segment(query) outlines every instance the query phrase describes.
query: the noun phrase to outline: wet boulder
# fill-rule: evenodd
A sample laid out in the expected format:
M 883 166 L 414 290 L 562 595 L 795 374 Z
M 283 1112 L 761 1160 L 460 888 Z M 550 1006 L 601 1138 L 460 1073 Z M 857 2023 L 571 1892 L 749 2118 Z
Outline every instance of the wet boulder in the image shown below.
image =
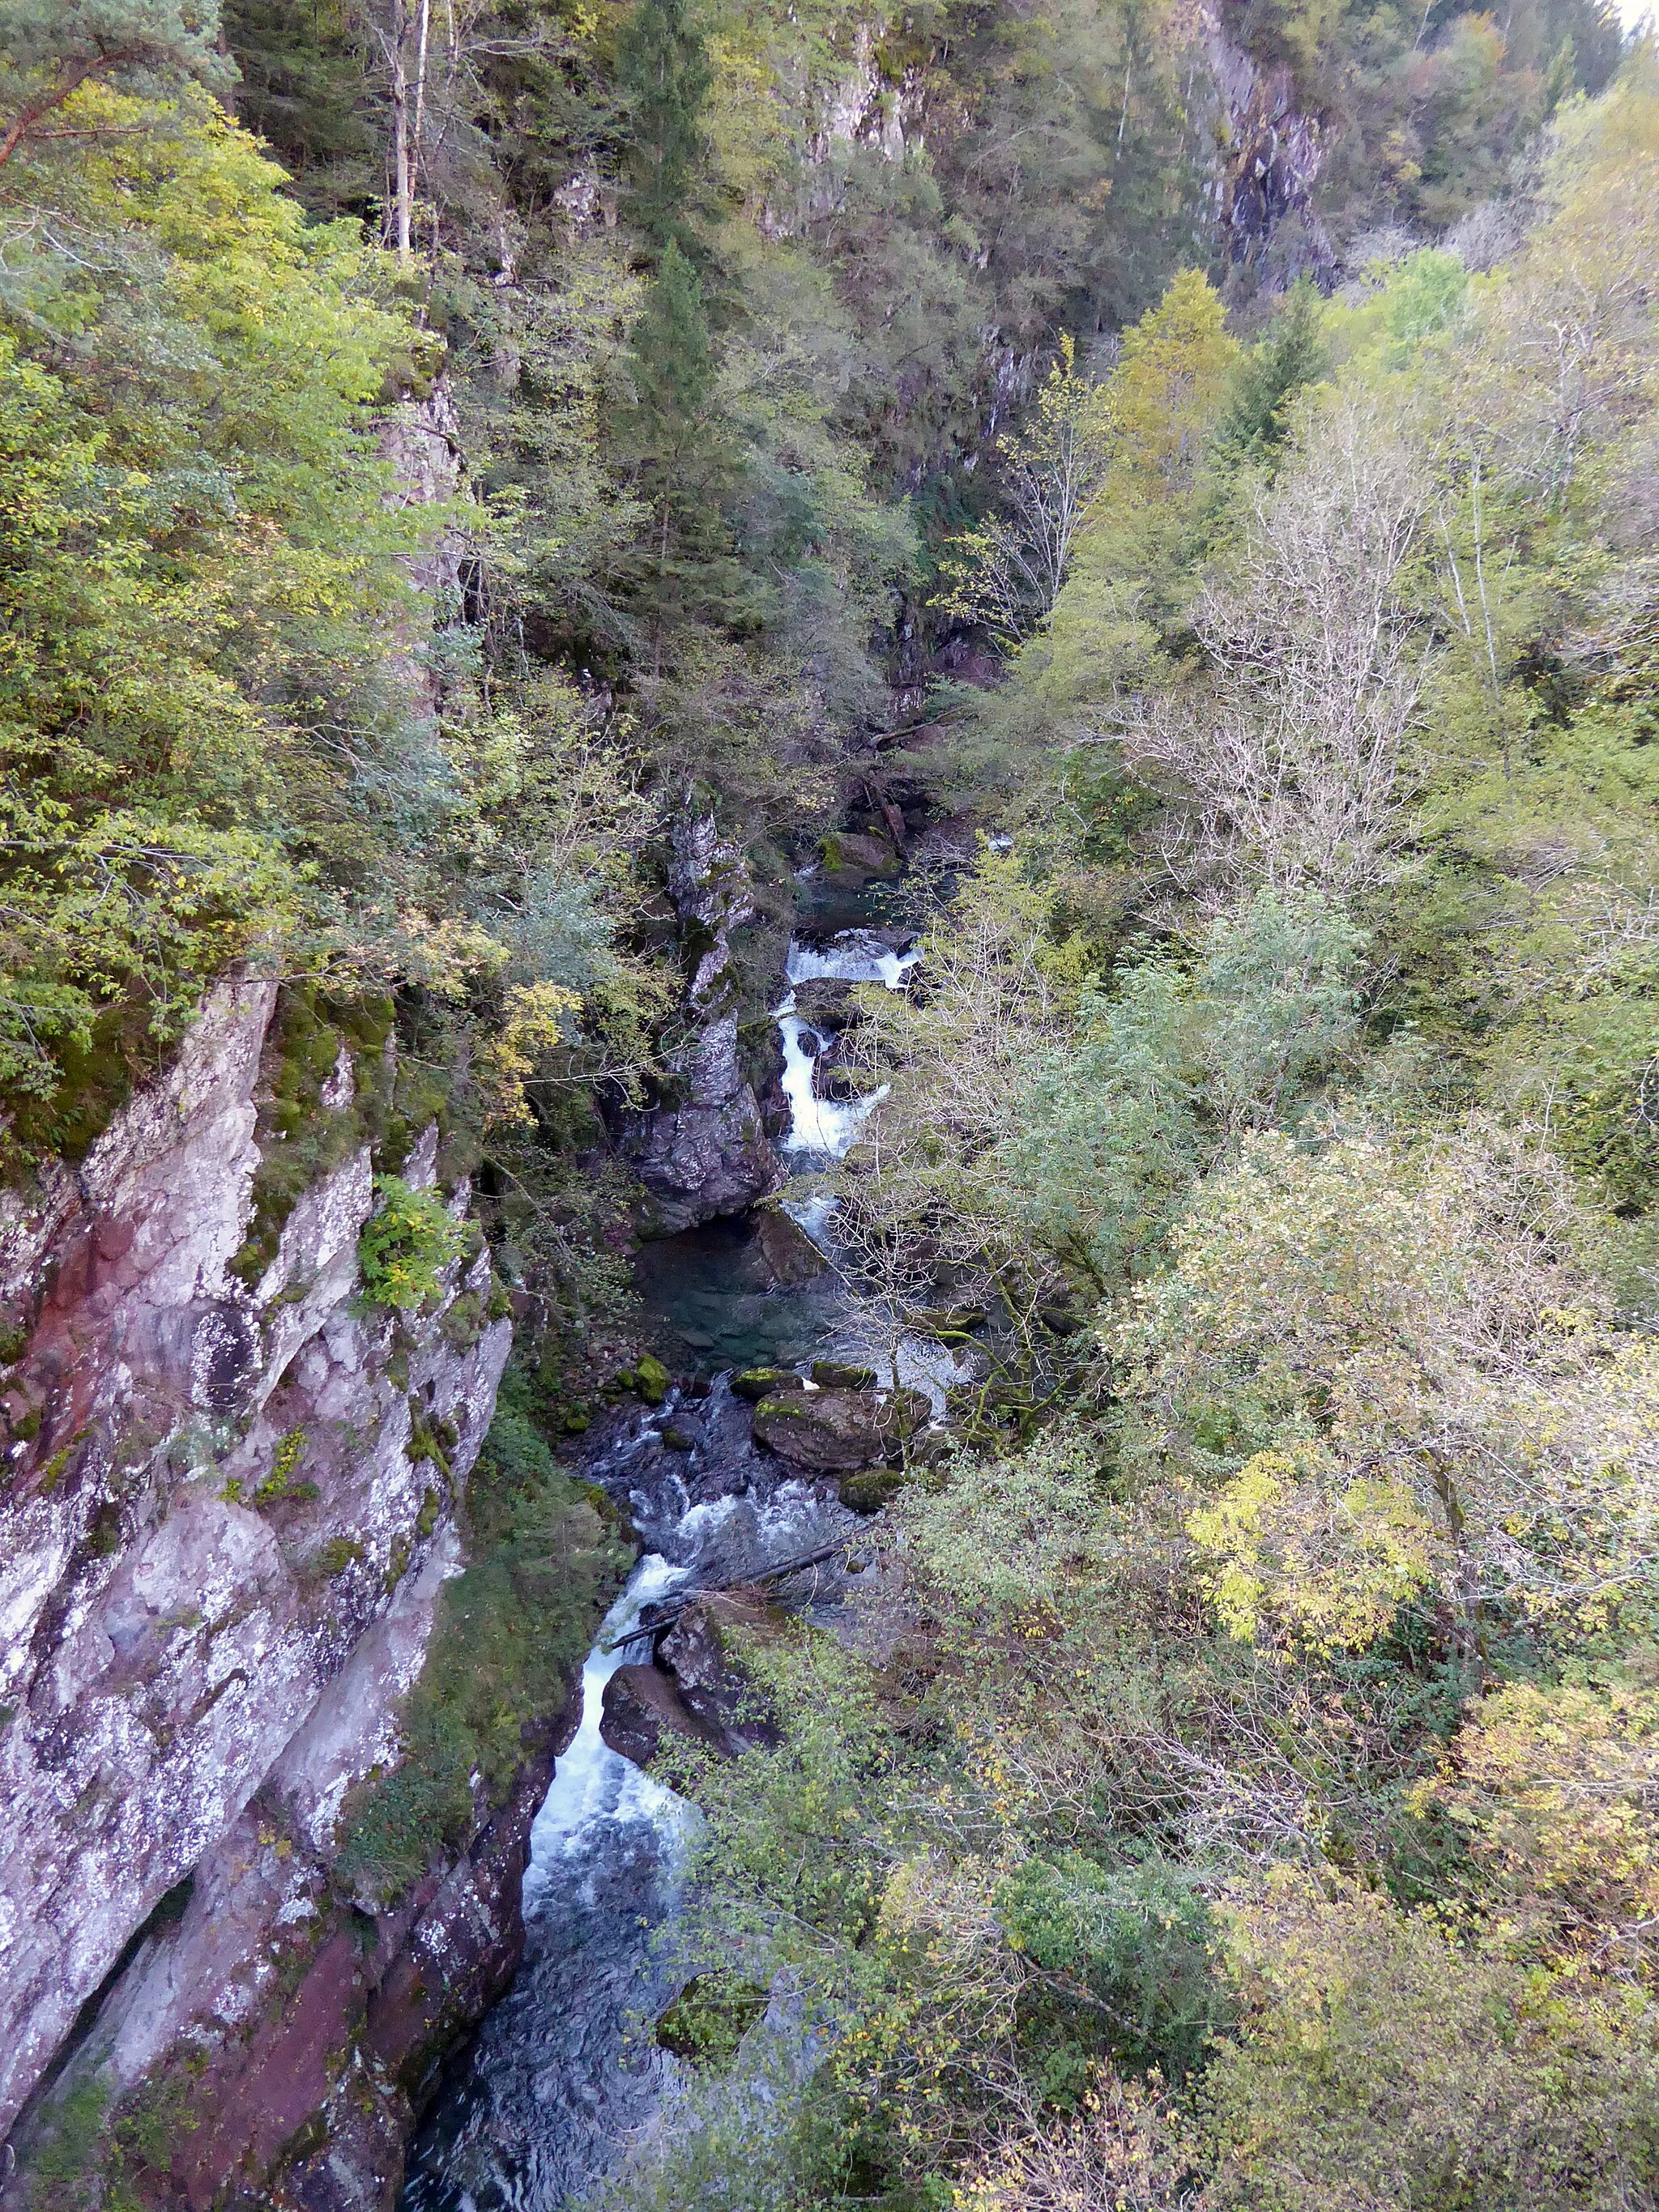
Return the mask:
M 805 1380 L 792 1370 L 769 1366 L 763 1366 L 740 1371 L 732 1378 L 731 1387 L 734 1394 L 753 1404 L 765 1398 L 786 1392 L 805 1390 Z
M 775 1733 L 756 1711 L 749 1679 L 730 1644 L 732 1630 L 764 1633 L 775 1631 L 785 1616 L 758 1593 L 740 1589 L 710 1592 L 684 1608 L 659 1639 L 654 1661 L 622 1666 L 605 1686 L 600 1734 L 606 1745 L 644 1768 L 659 1753 L 665 1729 L 727 1757 L 776 1740 Z
M 693 1717 L 728 1754 L 776 1740 L 776 1734 L 757 1712 L 750 1679 L 731 1648 L 732 1631 L 761 1635 L 775 1634 L 786 1619 L 781 1610 L 755 1592 L 739 1589 L 714 1592 L 687 1607 L 658 1646 L 658 1663 L 672 1672 L 683 1704 Z
M 853 995 L 855 986 L 842 977 L 818 976 L 805 979 L 793 987 L 796 1010 L 813 1029 L 824 1035 L 836 1033 L 848 1026 L 857 1012 Z
M 917 1392 L 820 1387 L 763 1397 L 756 1407 L 753 1429 L 757 1440 L 797 1466 L 823 1473 L 853 1472 L 888 1458 L 929 1416 L 927 1398 Z
M 812 1362 L 809 1370 L 811 1381 L 821 1388 L 835 1389 L 874 1390 L 879 1380 L 875 1370 L 867 1367 L 819 1359 Z
M 684 1703 L 674 1678 L 650 1662 L 635 1662 L 620 1667 L 605 1685 L 599 1735 L 608 1747 L 641 1767 L 647 1767 L 659 1751 L 664 1729 L 696 1741 L 712 1742 L 714 1733 L 699 1722 Z
M 761 1206 L 755 1217 L 757 1240 L 763 1260 L 775 1281 L 781 1285 L 793 1285 L 815 1279 L 825 1272 L 829 1264 L 823 1254 L 797 1221 L 780 1206 Z
M 887 840 L 851 831 L 840 831 L 824 839 L 823 845 L 823 866 L 830 876 L 896 876 L 902 868 L 899 855 Z

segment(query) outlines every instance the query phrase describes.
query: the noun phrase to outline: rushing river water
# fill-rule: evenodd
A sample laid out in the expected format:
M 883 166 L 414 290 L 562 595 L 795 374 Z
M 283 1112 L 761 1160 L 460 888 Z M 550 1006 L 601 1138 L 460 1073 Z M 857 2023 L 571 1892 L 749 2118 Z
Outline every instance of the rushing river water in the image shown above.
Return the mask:
M 662 1334 L 713 1378 L 701 1396 L 672 1392 L 659 1409 L 641 1409 L 585 1472 L 628 1504 L 647 1549 L 606 1620 L 584 1668 L 582 1716 L 534 1823 L 525 1885 L 526 1954 L 511 1990 L 484 2021 L 411 2146 L 403 2212 L 551 2212 L 602 2176 L 657 2108 L 677 2065 L 651 2039 L 651 2025 L 677 1990 L 670 1942 L 692 1809 L 602 1741 L 599 1727 L 605 1681 L 641 1645 L 618 1646 L 646 1605 L 681 1586 L 734 1583 L 859 1529 L 857 1516 L 755 1448 L 726 1378 L 732 1367 L 763 1361 L 801 1364 L 829 1346 L 851 1347 L 836 1275 L 789 1291 L 766 1274 L 749 1224 L 720 1220 L 643 1252 L 639 1285 Z M 813 1066 L 829 1042 L 795 1011 L 794 988 L 818 976 L 902 987 L 914 958 L 878 933 L 860 927 L 819 944 L 792 943 L 779 1018 L 792 1120 L 781 1148 L 797 1168 L 822 1168 L 848 1149 L 876 1100 L 836 1102 L 817 1096 Z M 830 1202 L 805 1184 L 784 1200 L 810 1234 L 832 1251 Z M 902 1346 L 896 1365 L 939 1398 L 941 1360 Z M 799 1595 L 818 1613 L 832 1612 L 841 1595 L 835 1577 Z M 665 1425 L 677 1431 L 678 1449 L 664 1444 Z

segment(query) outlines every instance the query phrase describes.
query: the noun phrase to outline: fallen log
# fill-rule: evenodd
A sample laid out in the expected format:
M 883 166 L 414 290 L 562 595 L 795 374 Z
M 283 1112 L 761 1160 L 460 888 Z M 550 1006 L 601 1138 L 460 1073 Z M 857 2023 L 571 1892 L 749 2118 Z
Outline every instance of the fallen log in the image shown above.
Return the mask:
M 729 1585 L 699 1585 L 678 1592 L 649 1608 L 653 1615 L 622 1635 L 600 1644 L 601 1652 L 607 1655 L 669 1626 L 695 1603 Z M 746 1577 L 741 1587 L 749 1588 L 779 1580 L 857 1547 L 855 1540 L 844 1537 L 802 1555 L 781 1562 Z

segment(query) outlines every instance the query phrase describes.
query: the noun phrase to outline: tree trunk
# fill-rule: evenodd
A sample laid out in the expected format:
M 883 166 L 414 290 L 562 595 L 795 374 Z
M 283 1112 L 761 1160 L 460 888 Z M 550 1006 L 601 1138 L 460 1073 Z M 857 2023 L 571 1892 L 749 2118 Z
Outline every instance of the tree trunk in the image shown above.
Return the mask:
M 389 50 L 393 141 L 394 184 L 394 242 L 399 267 L 407 267 L 411 256 L 412 182 L 408 81 L 405 58 L 407 20 L 404 0 L 393 0 Z

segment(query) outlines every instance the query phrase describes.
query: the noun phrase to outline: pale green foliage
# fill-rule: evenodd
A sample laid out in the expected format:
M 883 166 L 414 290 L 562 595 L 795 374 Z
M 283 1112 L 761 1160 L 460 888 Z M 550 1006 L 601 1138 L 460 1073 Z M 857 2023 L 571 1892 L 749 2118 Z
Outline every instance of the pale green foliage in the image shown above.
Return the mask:
M 368 259 L 347 226 L 309 228 L 255 146 L 202 96 L 161 114 L 167 131 L 146 135 L 157 112 L 88 85 L 62 112 L 112 131 L 44 174 L 21 155 L 3 173 L 7 192 L 52 191 L 58 225 L 24 233 L 9 270 L 0 343 L 0 464 L 7 485 L 6 645 L 0 653 L 0 800 L 9 846 L 0 1082 L 52 1099 L 64 1052 L 86 1055 L 102 1014 L 132 1007 L 162 1042 L 190 1018 L 204 981 L 259 933 L 279 933 L 300 905 L 301 877 L 285 848 L 295 826 L 325 842 L 343 823 L 331 750 L 303 726 L 327 719 L 322 696 L 373 685 L 408 591 L 392 556 L 416 542 L 410 523 L 386 512 L 366 409 L 405 340 L 405 324 L 368 297 Z
M 0 6 L 0 161 L 9 161 L 21 147 L 88 139 L 122 126 L 106 111 L 64 111 L 82 86 L 104 85 L 139 95 L 165 97 L 192 77 L 222 91 L 231 75 L 217 46 L 218 0 L 5 0 Z M 160 118 L 149 120 L 149 128 L 166 128 Z
M 1229 1960 L 1246 2006 L 1241 2032 L 1212 2067 L 1208 2095 L 1220 2154 L 1218 2201 L 1292 2212 L 1348 2212 L 1352 2207 L 1408 2203 L 1426 2211 L 1545 2212 L 1554 2207 L 1621 2208 L 1643 2200 L 1659 2177 L 1659 2053 L 1641 2004 L 1618 1990 L 1601 1993 L 1461 1951 L 1428 1915 L 1401 1915 L 1385 1899 L 1352 1884 L 1321 1884 L 1286 1871 L 1230 1911 Z
M 853 1189 L 870 1244 L 914 1237 L 926 1221 L 967 1264 L 989 1269 L 1012 1312 L 1028 1314 L 1043 1293 L 1044 1261 L 1102 1291 L 1151 1264 L 1184 1193 L 1200 1171 L 1247 1129 L 1295 1122 L 1354 1036 L 1364 933 L 1319 902 L 1263 893 L 1203 925 L 1189 966 L 1159 957 L 1127 970 L 1111 994 L 1084 976 L 1081 946 L 1053 941 L 1053 898 L 1024 880 L 1018 860 L 987 855 L 957 893 L 947 926 L 922 939 L 925 998 L 867 995 L 866 1049 L 894 1087 L 853 1165 Z
M 928 1581 L 968 1613 L 1007 1617 L 1017 1626 L 1021 1617 L 1066 1610 L 1078 1583 L 1099 1560 L 1109 1536 L 1097 1446 L 1086 1432 L 1060 1428 L 1048 1433 L 1011 1459 L 963 1457 L 943 1482 L 910 1492 L 902 1501 L 902 1521 Z
M 1051 614 L 1067 574 L 1073 546 L 1107 468 L 1109 454 L 1104 405 L 1088 380 L 1077 372 L 1073 342 L 1063 337 L 1060 353 L 1018 431 L 997 441 L 1002 464 L 1003 503 L 1009 512 L 948 543 L 940 556 L 940 572 L 949 587 L 933 602 L 961 620 L 979 625 L 1006 647 L 1016 647 Z
M 1289 1454 L 1310 1496 L 1298 1528 L 1253 1564 L 1268 1595 L 1275 1572 L 1286 1577 L 1293 1608 L 1311 1601 L 1297 1586 L 1340 1560 L 1346 1516 L 1315 1506 L 1321 1495 L 1346 1496 L 1360 1522 L 1378 1515 L 1376 1541 L 1402 1595 L 1424 1568 L 1417 1524 L 1432 1530 L 1436 1572 L 1453 1604 L 1471 1609 L 1478 1592 L 1593 1629 L 1645 1589 L 1659 1546 L 1659 1375 L 1650 1345 L 1610 1333 L 1598 1290 L 1571 1257 L 1580 1229 L 1559 1172 L 1498 1132 L 1478 1127 L 1437 1142 L 1350 1135 L 1313 1152 L 1273 1135 L 1249 1139 L 1237 1166 L 1213 1179 L 1176 1233 L 1171 1270 L 1137 1294 L 1110 1339 L 1134 1413 L 1134 1449 L 1153 1463 L 1231 1473 L 1261 1450 Z M 1396 1526 L 1407 1548 L 1392 1571 L 1382 1524 Z M 1361 1510 L 1351 1487 L 1360 1476 L 1378 1488 Z
M 1015 1105 L 1013 1129 L 996 1154 L 1015 1206 L 1048 1245 L 1103 1289 L 1154 1257 L 1185 1188 L 1227 1142 L 1249 1129 L 1296 1122 L 1317 1079 L 1328 1074 L 1354 1036 L 1363 933 L 1334 909 L 1266 891 L 1204 927 L 1190 970 L 1156 960 L 1128 972 L 1112 995 L 1091 988 L 1079 1007 L 1073 1037 L 1037 1063 Z
M 1524 1954 L 1539 1946 L 1559 1960 L 1595 1952 L 1626 1972 L 1647 1966 L 1659 1896 L 1659 1827 L 1655 1816 L 1656 1783 L 1659 1781 L 1659 1702 L 1650 1684 L 1651 1650 L 1638 1647 L 1626 1662 L 1639 1680 L 1579 1680 L 1547 1687 L 1522 1681 L 1495 1686 L 1473 1707 L 1451 1749 L 1444 1774 L 1418 1793 L 1420 1807 L 1443 1806 L 1499 1895 L 1506 1941 Z
M 1431 1580 L 1431 1531 L 1414 1498 L 1400 1485 L 1358 1478 L 1342 1491 L 1317 1479 L 1325 1470 L 1316 1449 L 1297 1455 L 1267 1449 L 1255 1453 L 1212 1502 L 1191 1514 L 1187 1528 L 1205 1559 L 1204 1579 L 1220 1621 L 1231 1634 L 1249 1640 L 1269 1634 L 1276 1612 L 1294 1638 L 1320 1650 L 1372 1644 L 1390 1629 L 1400 1609 Z

